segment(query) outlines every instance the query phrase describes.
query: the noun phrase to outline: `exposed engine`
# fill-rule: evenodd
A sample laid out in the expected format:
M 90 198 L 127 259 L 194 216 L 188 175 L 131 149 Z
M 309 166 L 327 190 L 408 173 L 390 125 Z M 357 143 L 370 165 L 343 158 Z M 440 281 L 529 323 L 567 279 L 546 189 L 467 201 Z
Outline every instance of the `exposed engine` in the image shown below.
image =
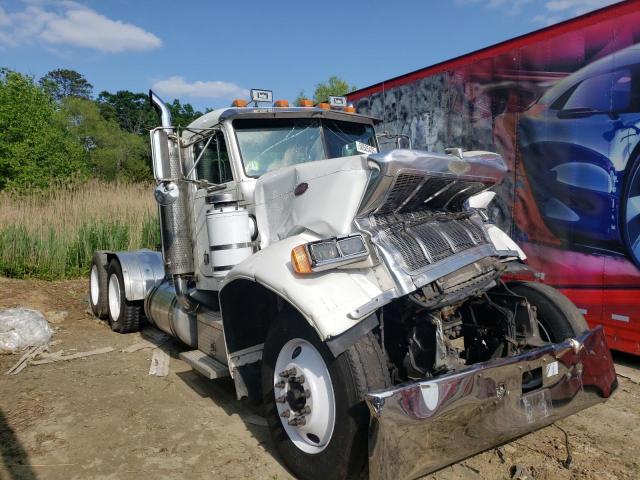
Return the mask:
M 501 270 L 495 269 L 492 274 L 484 273 L 473 279 L 461 280 L 464 272 L 456 272 L 386 306 L 381 310 L 382 322 L 381 335 L 391 366 L 393 380 L 397 382 L 430 377 L 457 370 L 471 364 L 514 355 L 528 348 L 538 347 L 550 340 L 541 335 L 536 312 L 526 299 L 513 292 L 497 278 Z M 456 289 L 449 286 L 453 282 L 469 284 Z M 474 268 L 466 268 L 467 278 Z

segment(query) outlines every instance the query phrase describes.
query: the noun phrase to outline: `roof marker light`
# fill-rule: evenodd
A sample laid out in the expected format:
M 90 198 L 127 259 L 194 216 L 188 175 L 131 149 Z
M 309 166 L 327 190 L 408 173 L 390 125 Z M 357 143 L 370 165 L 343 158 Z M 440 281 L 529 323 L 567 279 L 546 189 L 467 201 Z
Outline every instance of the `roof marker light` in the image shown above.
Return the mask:
M 327 110 L 329 110 L 331 108 L 329 104 L 329 103 L 322 102 L 317 105 L 320 109 Z
M 231 105 L 233 107 L 246 107 L 248 103 L 246 100 L 242 99 L 234 99 Z
M 301 107 L 313 107 L 313 101 L 309 99 L 301 99 L 298 101 L 298 105 Z
M 351 104 L 350 104 L 345 107 L 344 106 L 344 111 L 348 113 L 355 113 L 356 111 L 355 107 Z
M 289 107 L 289 103 L 287 100 L 279 99 L 280 100 L 276 100 L 273 105 L 275 107 L 282 107 L 280 108 L 286 107 L 284 108 Z

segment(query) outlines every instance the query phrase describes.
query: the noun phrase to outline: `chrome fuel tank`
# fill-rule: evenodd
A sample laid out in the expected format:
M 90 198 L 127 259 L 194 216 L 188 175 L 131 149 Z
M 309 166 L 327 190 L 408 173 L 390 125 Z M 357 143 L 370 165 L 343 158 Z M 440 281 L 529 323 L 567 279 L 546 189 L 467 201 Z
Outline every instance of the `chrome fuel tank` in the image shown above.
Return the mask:
M 172 280 L 165 280 L 161 283 L 152 289 L 145 299 L 145 313 L 148 320 L 155 326 L 164 332 L 177 338 L 190 347 L 196 348 L 198 344 L 197 327 L 197 322 L 195 313 L 188 313 L 183 310 L 178 303 L 174 286 Z

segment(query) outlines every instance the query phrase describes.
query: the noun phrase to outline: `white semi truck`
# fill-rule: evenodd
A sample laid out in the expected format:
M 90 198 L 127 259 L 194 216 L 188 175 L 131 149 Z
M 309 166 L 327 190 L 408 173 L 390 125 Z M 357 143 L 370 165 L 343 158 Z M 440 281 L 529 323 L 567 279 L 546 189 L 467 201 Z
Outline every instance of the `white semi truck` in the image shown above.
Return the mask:
M 89 277 L 92 311 L 120 333 L 136 331 L 145 320 L 189 346 L 180 357 L 209 379 L 232 376 L 238 396 L 261 400 L 277 450 L 294 475 L 306 479 L 343 479 L 367 475 L 377 479 L 412 479 L 541 427 L 608 398 L 618 385 L 602 328 L 589 330 L 580 312 L 563 294 L 541 283 L 511 280 L 526 271 L 524 252 L 486 215 L 494 186 L 507 170 L 498 154 L 452 149 L 443 154 L 412 150 L 378 151 L 374 119 L 356 114 L 340 97 L 320 106 L 291 107 L 281 100 L 263 109 L 257 102 L 272 101 L 271 91 L 252 91 L 253 106 L 238 100 L 232 106 L 207 113 L 185 128 L 175 128 L 165 103 L 150 91 L 150 99 L 161 115 L 162 125 L 151 132 L 154 169 L 163 251 L 96 252 Z

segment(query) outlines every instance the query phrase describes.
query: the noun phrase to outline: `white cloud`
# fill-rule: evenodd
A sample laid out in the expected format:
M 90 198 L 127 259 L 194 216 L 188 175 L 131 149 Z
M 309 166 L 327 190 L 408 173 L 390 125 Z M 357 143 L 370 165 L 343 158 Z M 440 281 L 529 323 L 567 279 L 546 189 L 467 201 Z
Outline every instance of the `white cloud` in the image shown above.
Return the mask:
M 548 25 L 570 18 L 619 2 L 621 0 L 550 0 L 544 3 L 545 12 L 535 16 L 532 20 L 537 23 L 542 23 Z
M 183 76 L 173 76 L 166 79 L 156 81 L 151 88 L 159 93 L 174 97 L 181 97 L 186 96 L 190 97 L 211 98 L 219 98 L 248 97 L 248 90 L 241 87 L 233 83 L 222 81 L 201 81 L 187 82 Z
M 541 23 L 547 25 L 571 18 L 621 1 L 622 0 L 548 0 L 544 1 L 522 0 L 454 0 L 455 4 L 461 7 L 465 7 L 471 5 L 480 5 L 487 9 L 498 10 L 508 15 L 518 15 L 523 14 L 526 6 L 528 13 L 534 6 L 539 13 L 530 18 L 533 23 Z
M 157 36 L 133 24 L 111 19 L 75 2 L 67 1 L 51 5 L 47 2 L 28 5 L 22 11 L 6 12 L 0 8 L 0 42 L 10 46 L 31 43 L 38 40 L 48 44 L 65 45 L 92 49 L 109 53 L 119 53 L 125 51 L 144 51 L 160 47 L 163 43 Z

